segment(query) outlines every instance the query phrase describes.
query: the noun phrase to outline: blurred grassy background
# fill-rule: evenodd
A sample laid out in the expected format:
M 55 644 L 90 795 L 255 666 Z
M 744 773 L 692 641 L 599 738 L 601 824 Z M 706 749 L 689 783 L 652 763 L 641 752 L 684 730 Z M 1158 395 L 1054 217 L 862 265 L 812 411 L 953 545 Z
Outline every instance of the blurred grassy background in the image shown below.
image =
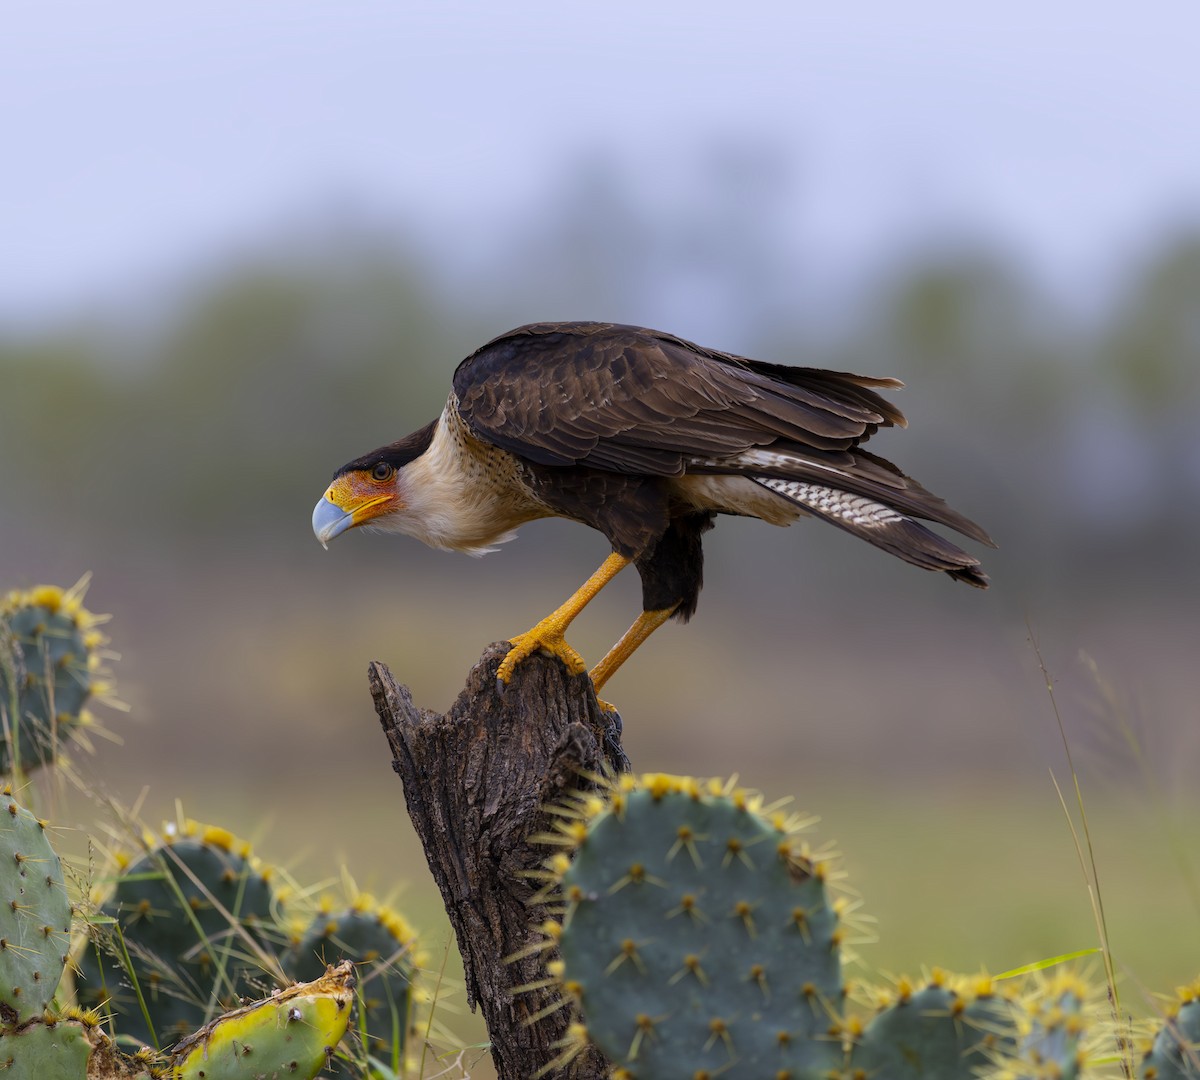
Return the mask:
M 561 601 L 606 554 L 603 539 L 565 523 L 537 522 L 501 552 L 478 562 L 391 538 L 351 534 L 323 553 L 309 532 L 309 512 L 337 465 L 434 417 L 456 361 L 487 338 L 529 319 L 598 318 L 646 323 L 753 357 L 901 376 L 910 430 L 880 434 L 876 448 L 989 529 L 1002 546 L 985 558 L 995 584 L 986 595 L 916 571 L 812 522 L 786 531 L 726 520 L 708 540 L 708 583 L 694 623 L 661 631 L 611 685 L 636 769 L 728 774 L 822 816 L 821 836 L 838 840 L 882 939 L 864 951 L 881 969 L 911 971 L 925 964 L 999 970 L 1096 943 L 1086 890 L 1048 771 L 1067 777 L 1061 742 L 1027 631 L 1033 627 L 1052 671 L 1089 810 L 1118 968 L 1136 985 L 1164 989 L 1193 976 L 1200 963 L 1195 887 L 1198 735 L 1195 544 L 1200 520 L 1200 228 L 1183 218 L 1063 295 L 1035 261 L 1002 241 L 952 240 L 936 227 L 871 251 L 852 286 L 824 292 L 820 267 L 798 267 L 786 222 L 806 190 L 785 162 L 796 133 L 704 124 L 685 167 L 701 180 L 670 202 L 614 147 L 545 154 L 526 191 L 475 250 L 466 231 L 429 244 L 417 204 L 398 220 L 353 203 L 248 230 L 214 257 L 179 247 L 170 280 L 131 279 L 105 299 L 0 321 L 0 589 L 95 575 L 88 606 L 111 613 L 120 692 L 133 711 L 108 723 L 125 740 L 86 765 L 95 783 L 154 819 L 184 808 L 256 839 L 260 853 L 308 880 L 335 877 L 341 860 L 362 887 L 392 892 L 438 953 L 447 932 L 366 692 L 366 662 L 385 660 L 423 706 L 447 708 L 484 644 L 525 628 Z M 571 641 L 594 659 L 625 629 L 639 607 L 637 581 L 618 580 L 575 626 Z M 1106 699 L 1079 653 L 1084 649 L 1116 691 Z

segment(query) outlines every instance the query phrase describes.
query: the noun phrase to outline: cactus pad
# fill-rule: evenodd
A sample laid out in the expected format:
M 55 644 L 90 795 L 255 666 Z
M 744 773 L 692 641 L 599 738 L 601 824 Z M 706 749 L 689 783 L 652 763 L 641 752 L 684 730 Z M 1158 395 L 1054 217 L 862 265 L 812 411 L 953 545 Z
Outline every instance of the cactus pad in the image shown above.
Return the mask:
M 70 1020 L 52 1020 L 45 1022 L 38 1020 L 14 1030 L 7 1030 L 0 1034 L 0 1074 L 36 1080 L 87 1080 L 88 1064 L 92 1049 L 84 1024 Z
M 1180 1000 L 1159 1029 L 1148 1052 L 1142 1062 L 1138 1074 L 1139 1080 L 1200 1080 L 1200 981 L 1180 990 Z
M 354 974 L 352 964 L 345 962 L 313 982 L 296 985 L 269 998 L 224 1015 L 180 1043 L 172 1056 L 172 1080 L 245 1080 L 249 1077 L 287 1077 L 291 1080 L 308 1080 L 323 1070 L 348 1027 L 353 997 Z
M 64 884 L 61 864 L 46 835 L 43 823 L 16 803 L 7 787 L 0 795 L 0 1021 L 15 1025 L 43 1013 L 52 999 L 64 969 L 69 941 L 71 907 Z
M 349 959 L 357 966 L 358 994 L 361 1010 L 357 1022 L 364 1034 L 368 1052 L 402 1055 L 406 1044 L 412 1004 L 412 986 L 415 969 L 413 953 L 414 935 L 401 916 L 387 907 L 377 904 L 369 894 L 359 894 L 351 904 L 340 909 L 325 900 L 308 927 L 296 935 L 282 959 L 283 970 L 296 979 L 312 979 L 324 971 L 327 964 Z M 330 1067 L 329 1075 L 350 1075 L 351 1069 L 339 1060 Z M 353 1076 L 361 1075 L 361 1069 L 354 1067 Z
M 13 592 L 0 601 L 0 719 L 4 720 L 0 742 L 0 773 L 19 768 L 27 771 L 56 758 L 66 737 L 89 748 L 84 731 L 95 722 L 85 707 L 92 698 L 111 701 L 104 663 L 106 639 L 96 627 L 105 619 L 86 610 L 81 603 L 88 582 L 86 577 L 69 591 L 51 585 Z
M 827 865 L 811 856 L 795 835 L 798 821 L 764 811 L 757 797 L 719 785 L 657 775 L 638 780 L 621 776 L 606 805 L 591 796 L 580 797 L 575 815 L 566 812 L 557 839 L 575 849 L 573 861 L 561 855 L 549 861 L 568 907 L 560 929 L 548 927 L 562 951 L 561 980 L 586 1019 L 586 1034 L 618 1067 L 618 1075 L 656 1080 L 717 1076 L 724 1078 L 825 1077 L 842 1065 L 842 998 L 839 916 L 827 894 Z
M 945 976 L 935 975 L 928 985 L 916 990 L 907 980 L 901 980 L 894 995 L 855 1039 L 851 1050 L 851 1067 L 846 1075 L 857 1077 L 887 1077 L 891 1080 L 968 1080 L 984 1074 L 998 1061 L 1014 1057 L 1017 1012 L 1012 1000 L 996 992 L 985 977 L 972 986 L 965 979 L 952 986 Z
M 1021 1023 L 1022 1030 L 1016 1061 L 1007 1064 L 1007 1074 L 1029 1080 L 1076 1080 L 1082 1073 L 1085 1056 L 1084 1044 L 1088 1034 L 1087 1016 L 1095 1010 L 1093 989 L 1080 978 L 1070 975 L 1057 975 L 1048 982 L 1038 982 Z
M 273 896 L 269 873 L 251 856 L 248 845 L 235 840 L 227 831 L 189 821 L 148 839 L 143 855 L 125 864 L 100 912 L 117 920 L 111 940 L 102 941 L 103 965 L 97 961 L 97 946 L 91 945 L 80 956 L 76 992 L 82 1004 L 112 1012 L 117 1031 L 145 1042 L 166 1046 L 199 1027 L 224 1005 L 236 1005 L 240 995 L 256 997 L 269 982 L 255 956 L 271 920 Z

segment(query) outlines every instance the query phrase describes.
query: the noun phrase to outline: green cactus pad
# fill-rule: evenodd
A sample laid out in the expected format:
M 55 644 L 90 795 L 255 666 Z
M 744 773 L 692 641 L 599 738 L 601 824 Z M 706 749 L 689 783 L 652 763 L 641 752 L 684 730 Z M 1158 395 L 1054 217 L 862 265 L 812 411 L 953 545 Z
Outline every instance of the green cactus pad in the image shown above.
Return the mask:
M 302 980 L 318 977 L 328 964 L 348 960 L 356 964 L 359 988 L 357 998 L 363 1007 L 356 1024 L 364 1031 L 366 1051 L 383 1056 L 403 1055 L 411 1016 L 414 971 L 414 934 L 400 915 L 362 893 L 348 906 L 340 908 L 325 900 L 309 925 L 295 936 L 281 963 L 290 976 Z M 333 1063 L 328 1073 L 332 1076 L 361 1076 L 361 1067 L 340 1060 Z
M 116 1031 L 146 1043 L 167 1046 L 201 1026 L 222 1006 L 236 1005 L 240 996 L 257 997 L 270 982 L 255 957 L 255 944 L 262 946 L 271 918 L 273 895 L 269 875 L 250 854 L 249 849 L 224 830 L 188 821 L 158 837 L 147 837 L 147 851 L 124 866 L 100 912 L 115 919 L 119 929 L 101 941 L 102 965 L 97 960 L 97 945 L 91 944 L 78 956 L 77 997 L 86 1007 L 101 1007 L 113 1015 Z
M 59 1020 L 44 1022 L 37 1020 L 18 1029 L 4 1030 L 0 1037 L 0 1075 L 39 1080 L 86 1080 L 92 1047 L 85 1027 L 77 1021 Z
M 1051 1077 L 1055 1080 L 1076 1080 L 1081 1075 L 1084 1056 L 1084 1042 L 1088 1032 L 1086 1017 L 1090 1009 L 1091 988 L 1079 978 L 1069 975 L 1060 975 L 1045 983 L 1039 984 L 1028 1007 L 1016 1061 L 1008 1065 L 1008 1071 L 1015 1076 L 1034 1078 Z
M 323 1070 L 345 1032 L 350 1018 L 354 983 L 353 966 L 347 961 L 312 982 L 296 985 L 265 1000 L 224 1015 L 179 1044 L 172 1056 L 171 1077 L 175 1080 L 246 1080 L 250 1077 L 286 1077 L 290 1080 L 309 1080 Z
M 974 989 L 964 984 L 953 988 L 939 975 L 928 986 L 915 990 L 903 979 L 891 1002 L 881 1009 L 853 1042 L 849 1076 L 886 1077 L 890 1080 L 974 1080 L 998 1061 L 1012 1058 L 1016 1043 L 1016 1010 L 1011 1000 L 996 993 L 986 978 Z
M 1141 1063 L 1138 1074 L 1139 1080 L 1200 1080 L 1200 981 L 1181 990 L 1179 1006 L 1165 1020 L 1155 1036 L 1150 1049 Z
M 87 583 L 86 577 L 69 591 L 49 585 L 11 593 L 0 602 L 0 720 L 4 720 L 0 742 L 0 772 L 7 773 L 18 767 L 26 772 L 56 758 L 67 738 L 90 747 L 83 732 L 94 722 L 85 707 L 94 696 L 103 699 L 110 691 L 103 665 L 105 638 L 95 627 L 105 619 L 86 610 L 81 602 Z
M 43 824 L 15 801 L 7 787 L 0 795 L 0 1021 L 16 1025 L 41 1014 L 50 1004 L 64 969 L 69 942 L 71 907 L 63 880 L 61 864 L 46 835 Z
M 562 982 L 585 1018 L 587 1035 L 627 1077 L 661 1080 L 719 1075 L 723 1080 L 826 1077 L 842 1064 L 842 998 L 839 917 L 826 892 L 826 866 L 807 855 L 783 816 L 763 817 L 758 798 L 713 784 L 657 775 L 638 781 L 622 776 L 606 807 L 589 807 L 585 797 L 578 816 L 559 829 L 575 849 L 572 862 L 561 856 L 548 864 L 558 874 L 567 909 L 559 936 Z

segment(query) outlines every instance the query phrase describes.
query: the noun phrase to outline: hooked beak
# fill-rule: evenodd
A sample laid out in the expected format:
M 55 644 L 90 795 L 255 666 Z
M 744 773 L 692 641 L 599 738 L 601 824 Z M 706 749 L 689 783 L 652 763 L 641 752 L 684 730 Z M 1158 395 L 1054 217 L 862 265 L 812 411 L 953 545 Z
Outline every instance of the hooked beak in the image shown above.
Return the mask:
M 351 528 L 387 512 L 388 505 L 394 501 L 394 493 L 390 491 L 380 491 L 377 487 L 365 491 L 348 475 L 339 477 L 331 484 L 315 507 L 312 516 L 312 528 L 317 539 L 326 549 L 330 540 Z
M 352 513 L 343 510 L 325 496 L 317 503 L 312 516 L 312 525 L 314 534 L 323 547 L 327 548 L 330 540 L 353 526 L 354 522 Z

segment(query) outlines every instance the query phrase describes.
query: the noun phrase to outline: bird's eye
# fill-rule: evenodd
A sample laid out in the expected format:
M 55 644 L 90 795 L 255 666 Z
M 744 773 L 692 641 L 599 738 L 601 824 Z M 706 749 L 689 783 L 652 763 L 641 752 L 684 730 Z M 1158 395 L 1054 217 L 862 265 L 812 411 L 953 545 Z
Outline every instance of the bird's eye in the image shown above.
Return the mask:
M 391 479 L 394 471 L 391 465 L 381 461 L 374 466 L 371 474 L 373 479 L 380 482 L 384 482 Z

